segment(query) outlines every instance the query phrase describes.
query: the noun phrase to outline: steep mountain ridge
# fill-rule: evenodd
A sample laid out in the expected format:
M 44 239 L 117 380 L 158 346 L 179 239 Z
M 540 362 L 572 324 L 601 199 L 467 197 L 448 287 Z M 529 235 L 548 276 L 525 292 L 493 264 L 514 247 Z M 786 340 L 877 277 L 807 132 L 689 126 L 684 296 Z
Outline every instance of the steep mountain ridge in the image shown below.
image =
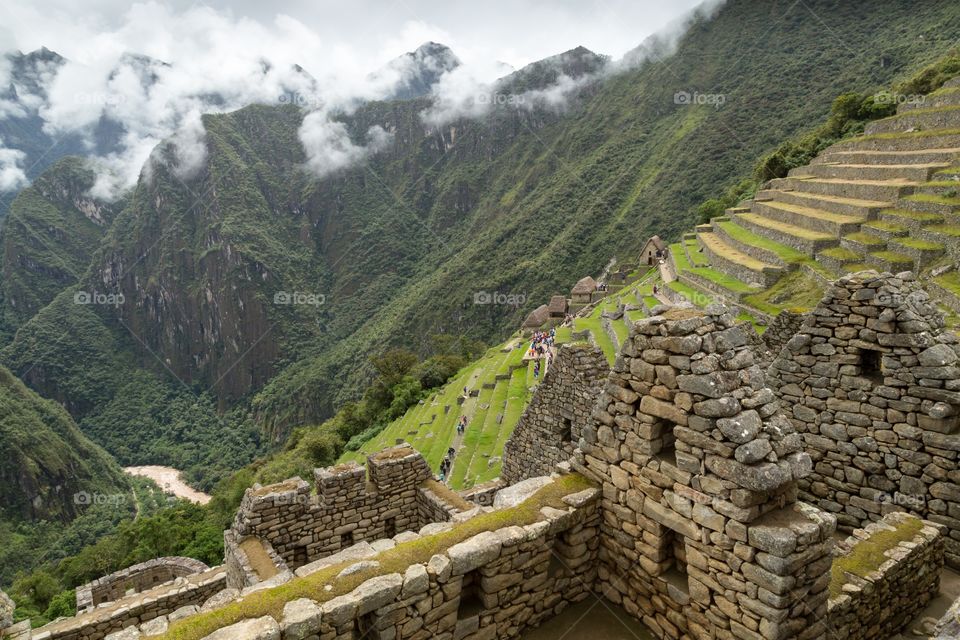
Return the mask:
M 0 367 L 0 447 L 4 452 L 4 463 L 0 468 L 0 515 L 7 519 L 70 519 L 92 501 L 91 495 L 125 494 L 129 488 L 120 469 L 107 453 L 84 436 L 67 413 L 54 403 L 43 399 L 29 389 L 5 368 Z
M 392 133 L 392 141 L 364 163 L 316 180 L 302 173 L 303 153 L 297 134 L 303 115 L 293 107 L 256 107 L 204 118 L 208 162 L 186 185 L 159 169 L 141 183 L 92 262 L 84 284 L 125 295 L 118 309 L 94 309 L 101 323 L 131 343 L 138 365 L 164 376 L 168 368 L 191 387 L 212 388 L 222 409 L 256 393 L 252 412 L 273 438 L 281 439 L 291 426 L 319 421 L 364 387 L 371 374 L 364 357 L 398 343 L 415 346 L 436 332 L 491 339 L 515 324 L 527 309 L 473 303 L 480 290 L 524 294 L 528 307 L 585 273 L 597 273 L 612 253 L 630 254 L 650 233 L 677 234 L 694 220 L 694 207 L 736 175 L 745 174 L 762 152 L 823 116 L 839 90 L 866 90 L 887 85 L 897 74 L 935 58 L 952 44 L 945 35 L 959 20 L 950 2 L 932 2 L 920 14 L 907 2 L 888 0 L 871 13 L 822 1 L 805 9 L 787 2 L 757 3 L 731 0 L 711 19 L 695 20 L 669 59 L 650 58 L 638 66 L 577 85 L 556 104 L 496 104 L 481 118 L 456 118 L 441 126 L 426 125 L 420 114 L 432 106 L 429 99 L 369 103 L 341 119 L 357 145 L 374 123 Z M 3 357 L 16 371 L 26 369 L 24 352 L 34 353 L 29 382 L 72 407 L 82 378 L 59 379 L 57 361 L 72 358 L 72 335 L 40 350 L 35 337 L 55 328 L 56 314 L 44 314 L 45 327 L 25 325 Z M 323 294 L 323 304 L 274 304 L 278 293 Z M 843 40 L 824 35 L 823 14 Z M 891 20 L 901 26 L 896 34 L 887 30 Z

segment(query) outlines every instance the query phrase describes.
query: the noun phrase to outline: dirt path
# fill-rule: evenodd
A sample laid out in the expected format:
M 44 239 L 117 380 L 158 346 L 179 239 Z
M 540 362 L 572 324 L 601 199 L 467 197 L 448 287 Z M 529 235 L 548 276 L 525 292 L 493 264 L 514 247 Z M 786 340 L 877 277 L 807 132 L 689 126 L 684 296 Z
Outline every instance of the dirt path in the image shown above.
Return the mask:
M 181 477 L 181 472 L 174 468 L 155 465 L 127 467 L 123 470 L 130 475 L 151 478 L 165 492 L 199 504 L 207 504 L 211 498 L 208 494 L 195 490 L 184 482 Z

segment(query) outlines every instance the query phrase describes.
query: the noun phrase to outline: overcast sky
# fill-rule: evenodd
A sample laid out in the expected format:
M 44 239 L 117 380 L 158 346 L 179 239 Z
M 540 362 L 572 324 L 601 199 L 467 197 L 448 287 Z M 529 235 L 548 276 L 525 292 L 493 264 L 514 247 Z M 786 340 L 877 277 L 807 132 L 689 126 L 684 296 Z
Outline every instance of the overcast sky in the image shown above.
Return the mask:
M 367 71 L 429 39 L 449 45 L 465 63 L 501 61 L 517 67 L 582 44 L 594 51 L 618 57 L 696 6 L 700 0 L 335 0 L 211 0 L 205 3 L 182 0 L 136 4 L 119 0 L 0 0 L 0 49 L 33 50 L 43 45 L 79 62 L 101 54 L 103 47 L 124 48 L 170 61 L 176 61 L 179 40 L 193 36 L 178 20 L 210 9 L 222 17 L 219 33 L 210 33 L 210 39 L 245 33 L 253 37 L 252 20 L 267 32 L 284 37 L 302 51 L 301 64 L 312 72 L 323 73 L 327 64 L 356 66 Z

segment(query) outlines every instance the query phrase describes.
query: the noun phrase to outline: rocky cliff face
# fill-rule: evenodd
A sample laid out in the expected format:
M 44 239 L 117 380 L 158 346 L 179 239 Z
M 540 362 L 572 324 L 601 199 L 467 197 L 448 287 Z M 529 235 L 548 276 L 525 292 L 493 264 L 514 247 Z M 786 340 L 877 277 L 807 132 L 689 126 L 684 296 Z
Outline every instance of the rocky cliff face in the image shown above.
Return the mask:
M 17 519 L 70 519 L 98 496 L 126 495 L 127 487 L 122 472 L 108 454 L 84 437 L 66 412 L 54 403 L 44 400 L 28 389 L 5 368 L 0 367 L 0 448 L 4 453 L 4 463 L 0 467 L 0 516 Z

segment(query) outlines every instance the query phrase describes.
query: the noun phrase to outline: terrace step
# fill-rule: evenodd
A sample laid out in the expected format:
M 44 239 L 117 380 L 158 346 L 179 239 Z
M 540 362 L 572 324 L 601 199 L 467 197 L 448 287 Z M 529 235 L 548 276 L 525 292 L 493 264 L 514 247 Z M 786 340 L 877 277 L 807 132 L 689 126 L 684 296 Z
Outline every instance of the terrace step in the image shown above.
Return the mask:
M 826 249 L 816 254 L 816 261 L 836 271 L 841 271 L 846 265 L 858 263 L 864 261 L 864 253 L 843 246 L 839 246 Z
M 916 100 L 906 101 L 898 105 L 897 112 L 901 114 L 912 111 L 933 108 L 938 108 L 952 106 L 960 106 L 960 87 L 944 87 L 932 93 L 922 96 L 922 100 Z
M 838 197 L 820 194 L 808 193 L 799 191 L 763 190 L 756 194 L 755 201 L 770 201 L 783 202 L 841 214 L 870 219 L 881 209 L 889 207 L 891 203 L 884 201 Z
M 771 181 L 778 188 L 785 188 L 789 190 L 846 198 L 874 200 L 892 203 L 903 194 L 910 192 L 919 184 L 908 180 L 853 180 L 834 178 L 825 178 L 792 176 Z
M 910 232 L 909 228 L 899 224 L 885 221 L 878 220 L 862 224 L 861 231 L 888 240 L 895 238 L 909 236 Z
M 897 208 L 920 213 L 931 213 L 946 216 L 950 216 L 960 211 L 960 198 L 952 198 L 936 194 L 924 193 L 915 193 L 900 198 L 897 203 Z
M 913 258 L 907 255 L 888 250 L 867 254 L 866 259 L 867 264 L 873 266 L 882 271 L 889 271 L 893 273 L 912 270 L 914 269 L 914 262 Z
M 944 131 L 927 131 L 887 134 L 875 136 L 861 136 L 838 142 L 827 149 L 824 153 L 832 153 L 842 151 L 886 151 L 893 152 L 916 151 L 953 147 L 960 147 L 960 126 L 954 130 Z
M 733 220 L 736 224 L 760 236 L 809 254 L 813 255 L 817 250 L 837 245 L 839 240 L 834 236 L 775 220 L 756 213 L 744 213 L 735 215 Z
M 833 213 L 829 211 L 804 206 L 771 201 L 753 203 L 751 208 L 753 212 L 775 220 L 811 230 L 836 236 L 855 231 L 866 219 L 862 217 Z
M 921 269 L 934 262 L 946 253 L 946 246 L 942 243 L 919 238 L 909 237 L 892 240 L 888 243 L 888 247 L 891 251 L 911 257 L 915 264 Z
M 783 267 L 767 263 L 757 259 L 745 253 L 726 243 L 717 233 L 699 233 L 698 238 L 710 260 L 713 268 L 728 274 L 750 285 L 769 287 L 785 273 Z
M 887 245 L 887 241 L 885 238 L 865 232 L 856 232 L 843 237 L 840 242 L 840 246 L 865 256 L 868 253 L 885 249 Z
M 760 236 L 731 221 L 723 221 L 713 220 L 713 231 L 729 245 L 744 253 L 764 262 L 783 267 L 787 270 L 792 270 L 803 256 L 800 252 L 789 247 Z
M 792 177 L 798 177 L 804 175 L 820 178 L 831 178 L 849 180 L 875 180 L 880 181 L 901 179 L 916 182 L 926 182 L 939 170 L 944 169 L 950 166 L 949 162 L 921 164 L 855 164 L 819 163 L 793 169 L 788 173 Z
M 881 165 L 905 165 L 943 163 L 952 163 L 960 154 L 960 147 L 937 148 L 903 151 L 879 151 L 873 150 L 831 151 L 832 147 L 812 159 L 811 164 L 826 164 L 831 163 Z
M 933 225 L 924 227 L 917 233 L 921 238 L 929 240 L 933 242 L 942 242 L 954 247 L 960 244 L 960 225 L 956 224 L 943 224 L 939 225 Z
M 924 130 L 946 130 L 960 128 L 960 104 L 940 107 L 912 109 L 893 116 L 868 123 L 864 131 L 865 135 Z
M 878 219 L 881 221 L 893 223 L 912 229 L 918 229 L 924 225 L 944 223 L 944 215 L 933 213 L 918 212 L 902 209 L 886 209 L 879 212 Z

